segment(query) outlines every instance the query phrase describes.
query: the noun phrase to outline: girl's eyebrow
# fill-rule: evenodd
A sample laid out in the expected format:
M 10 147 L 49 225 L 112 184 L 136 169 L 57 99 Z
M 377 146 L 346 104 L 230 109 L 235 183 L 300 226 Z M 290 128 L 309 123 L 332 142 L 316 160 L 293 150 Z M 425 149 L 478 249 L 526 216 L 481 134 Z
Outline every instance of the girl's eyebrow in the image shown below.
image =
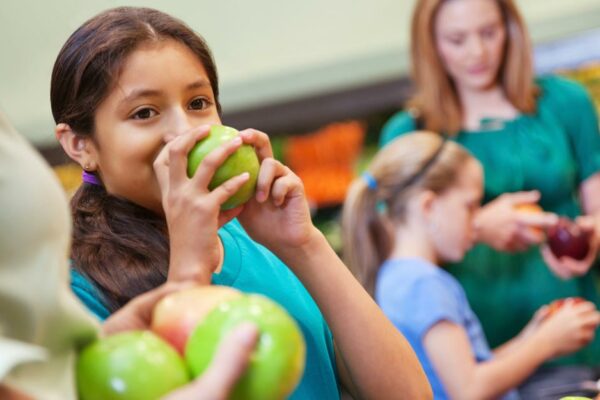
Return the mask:
M 161 95 L 163 91 L 152 89 L 145 89 L 134 89 L 122 99 L 119 103 L 119 105 L 125 104 L 134 100 L 141 97 L 156 97 Z
M 211 87 L 211 86 L 210 82 L 205 79 L 202 78 L 198 80 L 189 84 L 186 88 L 187 90 L 196 89 L 200 88 Z
M 139 89 L 134 89 L 121 100 L 120 104 L 130 102 L 140 97 L 154 97 L 159 96 L 163 93 L 161 90 L 151 89 L 146 89 L 143 88 Z M 205 79 L 200 79 L 194 82 L 193 82 L 186 86 L 186 90 L 191 90 L 200 88 L 211 87 L 210 82 Z

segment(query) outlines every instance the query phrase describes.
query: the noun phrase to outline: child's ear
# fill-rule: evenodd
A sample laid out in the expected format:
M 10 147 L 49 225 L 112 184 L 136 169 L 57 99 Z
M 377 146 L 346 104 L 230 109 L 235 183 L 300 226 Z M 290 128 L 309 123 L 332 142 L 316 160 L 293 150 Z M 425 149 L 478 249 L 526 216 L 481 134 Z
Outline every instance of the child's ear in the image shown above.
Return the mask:
M 90 172 L 96 170 L 97 168 L 96 154 L 95 147 L 90 137 L 76 134 L 67 123 L 59 123 L 55 129 L 55 134 L 57 138 L 67 155 L 81 166 L 85 170 Z
M 420 213 L 424 218 L 428 218 L 433 208 L 435 200 L 437 199 L 437 195 L 433 191 L 429 190 L 425 190 L 417 195 L 417 205 Z

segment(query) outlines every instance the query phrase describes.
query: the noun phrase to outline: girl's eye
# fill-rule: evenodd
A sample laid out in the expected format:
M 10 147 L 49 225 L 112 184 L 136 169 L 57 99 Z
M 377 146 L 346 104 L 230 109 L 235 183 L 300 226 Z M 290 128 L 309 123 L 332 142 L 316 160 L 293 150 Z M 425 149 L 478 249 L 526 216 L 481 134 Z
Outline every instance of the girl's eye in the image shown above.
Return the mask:
M 133 119 L 142 120 L 151 118 L 157 115 L 156 111 L 150 108 L 145 108 L 138 110 L 132 117 Z
M 208 108 L 210 104 L 209 100 L 205 98 L 197 98 L 193 100 L 192 100 L 189 105 L 190 109 L 195 110 L 202 110 Z
M 482 36 L 485 38 L 492 38 L 495 36 L 496 32 L 496 30 L 494 29 L 487 29 L 482 32 Z
M 464 38 L 462 37 L 448 37 L 447 39 L 451 44 L 456 45 L 460 45 L 464 43 Z

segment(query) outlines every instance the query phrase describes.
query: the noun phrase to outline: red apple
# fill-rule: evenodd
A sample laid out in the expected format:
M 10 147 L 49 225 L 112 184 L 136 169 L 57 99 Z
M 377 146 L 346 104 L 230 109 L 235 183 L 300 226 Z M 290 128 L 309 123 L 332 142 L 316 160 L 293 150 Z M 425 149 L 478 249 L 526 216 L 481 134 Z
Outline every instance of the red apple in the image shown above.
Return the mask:
M 580 297 L 570 297 L 566 298 L 563 298 L 552 301 L 548 306 L 548 313 L 546 317 L 549 317 L 555 313 L 562 307 L 563 307 L 566 301 L 569 300 L 576 304 L 586 301 L 586 300 Z
M 251 356 L 248 367 L 233 389 L 230 399 L 237 400 L 277 400 L 287 398 L 301 380 L 304 371 L 306 350 L 303 336 L 296 322 L 284 309 L 274 302 L 260 295 L 246 295 L 239 298 L 220 303 L 212 312 L 207 315 L 194 331 L 186 347 L 185 358 L 193 376 L 200 376 L 209 365 L 222 338 L 233 328 L 243 322 L 247 321 L 255 324 L 259 330 L 259 340 Z
M 189 382 L 188 372 L 183 360 L 172 347 L 157 336 L 147 331 L 130 331 L 103 338 L 91 344 L 80 353 L 76 367 L 77 383 L 79 398 L 83 400 L 107 400 L 157 399 Z
M 241 297 L 242 293 L 235 289 L 224 286 L 211 285 L 209 286 L 198 286 L 176 292 L 164 297 L 155 307 L 153 311 L 151 330 L 175 347 L 180 354 L 184 354 L 185 346 L 189 337 L 196 326 L 201 320 L 221 302 Z
M 228 180 L 245 172 L 250 173 L 250 179 L 232 196 L 220 207 L 224 210 L 234 208 L 243 204 L 254 196 L 259 168 L 259 161 L 256 152 L 252 146 L 244 144 L 228 157 L 222 165 L 218 168 L 209 184 L 209 189 L 212 190 Z M 192 149 L 188 155 L 188 166 L 187 171 L 189 177 L 193 176 L 200 163 L 211 151 L 232 139 L 240 133 L 234 128 L 219 125 L 215 125 L 211 127 L 209 135 L 197 143 Z
M 584 259 L 588 254 L 590 250 L 590 234 L 579 227 L 576 223 L 565 217 L 561 217 L 556 225 L 548 229 L 547 234 L 547 242 L 553 254 L 558 258 L 566 256 L 578 260 Z

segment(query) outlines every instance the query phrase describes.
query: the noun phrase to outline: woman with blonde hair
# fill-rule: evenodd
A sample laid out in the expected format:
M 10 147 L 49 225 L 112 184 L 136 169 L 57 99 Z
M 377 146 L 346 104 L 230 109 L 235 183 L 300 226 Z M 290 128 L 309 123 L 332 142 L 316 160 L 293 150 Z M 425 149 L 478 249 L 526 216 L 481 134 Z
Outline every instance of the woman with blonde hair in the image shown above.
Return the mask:
M 412 22 L 412 71 L 416 89 L 408 111 L 398 113 L 388 121 L 382 132 L 381 144 L 385 145 L 396 137 L 420 127 L 446 134 L 465 147 L 482 163 L 485 177 L 484 205 L 475 218 L 476 239 L 479 243 L 451 271 L 462 284 L 492 346 L 496 346 L 515 336 L 540 307 L 558 298 L 580 296 L 598 305 L 600 300 L 590 268 L 597 255 L 596 231 L 599 225 L 600 195 L 600 136 L 596 111 L 586 91 L 578 84 L 556 76 L 534 78 L 531 46 L 524 22 L 512 0 L 418 0 Z M 544 229 L 556 224 L 559 215 L 575 218 L 580 227 L 591 232 L 591 248 L 584 260 L 554 256 L 545 243 Z M 596 340 L 578 353 L 553 361 L 554 365 L 596 365 L 600 356 L 600 341 Z M 527 213 L 519 210 L 520 205 L 538 203 L 545 213 Z M 593 375 L 589 369 L 569 368 L 589 377 Z
M 519 399 L 514 389 L 548 359 L 573 352 L 590 341 L 600 320 L 600 315 L 592 302 L 571 302 L 558 312 L 551 313 L 543 306 L 525 330 L 492 353 L 477 318 L 470 307 L 463 288 L 440 264 L 460 261 L 473 242 L 474 235 L 472 221 L 478 209 L 483 191 L 483 174 L 481 165 L 464 147 L 430 132 L 415 132 L 396 139 L 378 153 L 364 175 L 353 183 L 346 198 L 342 220 L 345 258 L 354 273 L 373 296 L 386 315 L 411 343 L 427 375 L 436 399 Z

